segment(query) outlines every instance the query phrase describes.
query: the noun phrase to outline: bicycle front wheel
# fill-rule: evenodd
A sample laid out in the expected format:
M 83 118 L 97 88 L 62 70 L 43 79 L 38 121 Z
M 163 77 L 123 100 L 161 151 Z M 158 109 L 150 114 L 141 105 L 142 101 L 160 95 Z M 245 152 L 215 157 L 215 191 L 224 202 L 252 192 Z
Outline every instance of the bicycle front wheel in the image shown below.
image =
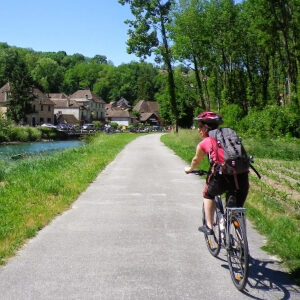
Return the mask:
M 221 234 L 219 224 L 219 220 L 218 215 L 216 210 L 215 209 L 214 218 L 213 231 L 213 235 L 208 235 L 204 234 L 207 247 L 211 255 L 213 255 L 215 258 L 219 254 L 221 246 Z M 206 225 L 206 219 L 205 215 L 204 204 L 203 203 L 202 210 L 202 221 L 203 225 Z
M 241 291 L 243 290 L 247 282 L 249 269 L 249 252 L 247 239 L 245 226 L 242 218 L 232 217 L 229 226 L 229 247 L 227 250 L 227 256 L 231 277 L 234 284 L 237 289 Z

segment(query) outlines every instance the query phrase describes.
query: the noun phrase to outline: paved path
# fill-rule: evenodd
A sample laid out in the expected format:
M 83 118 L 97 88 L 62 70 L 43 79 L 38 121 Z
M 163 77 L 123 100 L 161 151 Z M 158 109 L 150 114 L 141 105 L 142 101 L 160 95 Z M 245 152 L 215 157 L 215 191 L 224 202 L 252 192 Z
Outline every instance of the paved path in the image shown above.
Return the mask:
M 160 142 L 160 134 L 142 136 L 129 144 L 76 201 L 71 209 L 57 218 L 34 238 L 5 266 L 0 268 L 0 299 L 8 300 L 63 299 L 207 299 L 299 299 L 299 293 L 286 274 L 280 268 L 276 261 L 259 249 L 263 242 L 263 238 L 259 236 L 249 226 L 249 240 L 253 266 L 251 267 L 250 282 L 244 295 L 235 289 L 230 278 L 224 252 L 221 252 L 220 259 L 213 258 L 206 249 L 203 236 L 197 230 L 201 214 L 201 193 L 204 185 L 197 176 L 183 174 L 185 163 Z

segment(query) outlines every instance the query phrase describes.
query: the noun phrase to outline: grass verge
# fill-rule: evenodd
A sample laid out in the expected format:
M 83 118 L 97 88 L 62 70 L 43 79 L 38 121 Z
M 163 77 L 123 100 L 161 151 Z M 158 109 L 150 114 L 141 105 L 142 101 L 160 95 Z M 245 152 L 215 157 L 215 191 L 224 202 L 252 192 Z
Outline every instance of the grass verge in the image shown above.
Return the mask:
M 283 141 L 252 139 L 245 139 L 244 144 L 247 152 L 255 157 L 255 166 L 263 175 L 262 180 L 258 180 L 255 175 L 250 175 L 251 187 L 246 204 L 247 212 L 247 216 L 254 224 L 257 230 L 267 237 L 267 242 L 263 249 L 279 257 L 295 279 L 296 283 L 300 285 L 300 202 L 299 192 L 300 172 L 300 164 L 299 159 L 300 151 L 299 141 Z M 195 147 L 199 143 L 200 138 L 196 130 L 180 130 L 178 134 L 172 133 L 161 136 L 161 141 L 189 164 L 195 153 Z M 208 161 L 206 160 L 199 166 L 203 169 L 208 169 Z
M 73 201 L 77 199 L 80 193 L 85 190 L 90 183 L 96 178 L 97 174 L 107 166 L 124 147 L 129 142 L 136 138 L 139 135 L 127 133 L 111 135 L 99 134 L 89 138 L 91 140 L 85 146 L 60 152 L 52 156 L 43 156 L 36 158 L 27 159 L 17 163 L 0 163 L 0 264 L 4 264 L 7 259 L 14 254 L 27 239 L 36 235 L 37 231 L 46 225 L 57 215 L 69 208 Z

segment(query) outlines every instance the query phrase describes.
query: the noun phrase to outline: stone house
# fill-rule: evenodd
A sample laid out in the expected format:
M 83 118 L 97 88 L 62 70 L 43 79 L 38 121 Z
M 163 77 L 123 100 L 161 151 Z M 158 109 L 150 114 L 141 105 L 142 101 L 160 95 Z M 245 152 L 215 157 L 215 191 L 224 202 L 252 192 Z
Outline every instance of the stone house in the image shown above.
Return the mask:
M 28 114 L 26 116 L 24 123 L 28 125 L 33 126 L 40 125 L 44 123 L 49 123 L 54 124 L 54 103 L 50 100 L 48 96 L 36 88 L 33 88 L 33 94 L 35 98 L 31 103 L 32 107 L 32 111 Z M 7 102 L 9 98 L 11 88 L 9 83 L 6 83 L 0 90 L 0 105 L 3 112 L 7 112 Z
M 48 95 L 55 105 L 54 107 L 54 111 L 55 119 L 56 123 L 61 123 L 76 124 L 80 123 L 82 114 L 82 110 L 86 110 L 85 106 L 79 103 L 74 100 L 71 100 L 70 97 L 63 93 L 49 93 Z
M 96 95 L 92 93 L 89 89 L 85 90 L 79 90 L 74 93 L 70 96 L 70 100 L 74 100 L 75 101 L 80 105 L 84 106 L 85 109 L 82 109 L 80 112 L 79 120 L 86 123 L 91 122 L 96 120 L 103 121 L 105 120 L 105 108 L 106 102 L 102 99 Z

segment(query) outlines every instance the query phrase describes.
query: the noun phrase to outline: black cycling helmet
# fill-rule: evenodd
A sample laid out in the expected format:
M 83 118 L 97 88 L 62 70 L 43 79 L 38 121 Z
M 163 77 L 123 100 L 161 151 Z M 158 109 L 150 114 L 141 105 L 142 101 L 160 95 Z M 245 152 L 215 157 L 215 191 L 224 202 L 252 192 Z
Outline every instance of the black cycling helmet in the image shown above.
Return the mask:
M 218 125 L 222 124 L 222 117 L 221 115 L 210 111 L 206 111 L 199 114 L 194 120 L 199 121 L 202 123 L 210 125 Z

